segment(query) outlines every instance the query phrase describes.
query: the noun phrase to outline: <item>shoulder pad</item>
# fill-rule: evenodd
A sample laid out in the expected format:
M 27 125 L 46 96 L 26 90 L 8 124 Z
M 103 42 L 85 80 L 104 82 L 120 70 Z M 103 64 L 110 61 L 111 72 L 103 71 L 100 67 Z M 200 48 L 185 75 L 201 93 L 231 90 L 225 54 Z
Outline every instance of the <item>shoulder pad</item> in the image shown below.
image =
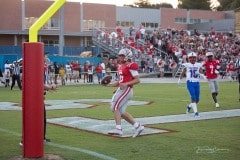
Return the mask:
M 129 69 L 132 70 L 138 70 L 139 68 L 138 64 L 134 62 L 133 62 L 129 64 L 128 65 Z

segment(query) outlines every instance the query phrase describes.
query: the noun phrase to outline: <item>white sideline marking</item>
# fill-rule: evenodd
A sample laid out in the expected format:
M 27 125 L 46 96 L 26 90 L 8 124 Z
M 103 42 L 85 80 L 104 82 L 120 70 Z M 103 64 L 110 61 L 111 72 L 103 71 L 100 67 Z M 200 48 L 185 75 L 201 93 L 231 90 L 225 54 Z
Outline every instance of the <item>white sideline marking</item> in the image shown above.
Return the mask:
M 88 108 L 94 106 L 94 105 L 89 104 L 85 104 L 87 101 L 87 103 L 92 102 L 109 103 L 111 102 L 111 99 L 81 99 L 77 100 L 46 100 L 45 102 L 46 106 L 46 110 L 66 109 L 79 109 Z M 9 102 L 0 102 L 0 110 L 22 110 L 22 107 L 19 107 L 17 103 Z M 130 106 L 146 105 L 150 102 L 143 101 L 140 101 L 130 100 L 128 104 Z M 110 107 L 110 104 L 109 105 Z
M 98 120 L 89 118 L 79 117 L 60 117 L 62 118 L 57 118 L 47 119 L 47 122 L 54 124 L 57 124 L 63 126 L 75 128 L 83 130 L 89 131 L 106 135 L 109 133 L 106 133 L 110 130 L 114 129 L 115 126 L 113 125 L 115 124 L 114 120 Z M 120 137 L 130 137 L 133 135 L 134 131 L 132 126 L 128 123 L 126 121 L 122 121 L 122 125 L 124 132 L 124 134 Z M 140 134 L 142 135 L 158 133 L 164 133 L 169 131 L 158 129 L 149 128 L 145 127 L 144 131 Z M 138 121 L 141 122 L 143 125 L 142 121 Z
M 117 160 L 117 159 L 106 155 L 95 152 L 88 150 L 74 147 L 63 145 L 50 142 L 51 143 L 47 143 L 47 145 L 56 147 L 64 149 L 67 149 L 73 151 L 81 152 L 86 154 L 91 155 L 95 157 L 97 157 L 104 160 Z
M 71 127 L 83 130 L 89 131 L 106 135 L 108 131 L 113 129 L 115 124 L 114 120 L 98 120 L 89 118 L 79 117 L 62 117 L 49 119 L 48 118 L 47 122 L 64 126 Z M 189 115 L 183 114 L 177 115 L 161 116 L 151 117 L 139 118 L 135 119 L 139 122 L 144 125 L 151 124 L 167 123 L 174 122 L 180 122 L 185 121 L 202 120 L 220 118 L 240 116 L 240 112 L 239 108 L 234 110 L 224 110 L 208 112 L 201 112 L 199 118 L 194 118 L 193 114 L 187 114 Z M 85 104 L 83 103 L 96 102 L 105 103 L 109 103 L 112 101 L 109 99 L 80 99 L 78 100 L 46 100 L 45 102 L 47 105 L 46 109 L 49 110 L 59 109 L 86 108 L 91 107 L 94 105 Z M 0 102 L 0 110 L 20 110 L 23 108 L 18 107 L 16 103 L 6 102 Z M 131 125 L 124 121 L 122 121 L 124 131 L 124 135 L 121 137 L 131 137 L 134 131 Z M 165 133 L 170 131 L 165 130 L 150 128 L 145 126 L 145 128 L 141 135 L 153 134 L 158 133 Z M 142 101 L 135 101 L 131 100 L 128 105 L 131 106 L 145 105 L 150 102 Z
M 192 114 L 186 114 L 174 115 L 162 116 L 150 117 L 140 118 L 136 118 L 136 122 L 137 121 L 144 125 L 151 124 L 159 124 L 163 123 L 180 122 L 186 121 L 203 120 L 212 119 L 223 118 L 240 116 L 240 109 L 235 109 L 231 110 L 225 110 L 206 112 L 201 112 L 199 118 L 195 118 Z M 114 120 L 98 120 L 89 118 L 79 117 L 60 117 L 62 118 L 57 118 L 47 119 L 47 122 L 60 125 L 79 129 L 107 135 L 107 131 L 108 131 L 114 128 L 114 124 L 115 124 Z M 122 125 L 124 132 L 122 137 L 131 137 L 133 133 L 133 129 L 132 126 L 125 121 L 123 119 L 122 124 Z M 142 135 L 161 133 L 165 133 L 170 131 L 165 130 L 150 128 L 145 126 L 145 130 L 140 134 Z
M 20 135 L 19 133 L 8 130 L 0 128 L 0 132 L 6 133 L 12 135 L 21 137 L 21 133 Z
M 200 115 L 201 117 L 197 118 L 197 119 L 193 117 L 193 114 L 187 114 L 189 115 L 184 114 L 176 115 L 163 116 L 151 117 L 141 118 L 137 118 L 137 121 L 140 121 L 143 125 L 150 124 L 168 123 L 175 122 L 189 121 L 198 120 L 214 119 L 219 118 L 236 117 L 240 116 L 240 109 L 235 109 L 231 110 L 225 110 L 217 111 L 205 112 L 201 112 Z M 107 120 L 105 121 L 79 117 L 66 117 L 62 118 L 55 118 L 46 120 L 49 121 L 47 122 L 63 125 L 65 123 L 73 127 L 77 127 L 81 126 L 82 128 L 79 129 L 83 129 L 96 132 L 97 131 L 100 133 L 106 134 L 105 130 L 109 128 L 109 129 L 113 127 L 114 121 L 112 120 Z M 54 143 L 50 142 L 45 144 L 56 147 L 75 151 L 80 152 L 97 157 L 101 159 L 108 160 L 116 160 L 115 158 L 102 154 L 88 150 L 69 146 Z M 149 134 L 158 133 L 169 132 L 164 130 L 153 129 L 145 127 L 145 129 L 142 134 Z M 125 128 L 124 133 L 126 131 L 125 137 L 130 136 L 130 131 L 131 126 L 123 120 L 123 127 Z M 21 134 L 4 129 L 0 128 L 0 132 L 1 132 L 21 137 Z M 68 121 L 64 121 L 64 119 L 66 120 Z
M 118 159 L 102 154 L 98 153 L 93 151 L 80 148 L 73 147 L 59 144 L 51 142 L 46 142 L 48 143 L 44 143 L 47 145 L 63 149 L 67 149 L 73 151 L 81 152 L 95 157 L 105 160 L 116 160 Z M 16 136 L 21 137 L 21 133 L 20 135 L 19 133 L 4 129 L 0 128 L 0 132 L 6 133 L 12 135 Z

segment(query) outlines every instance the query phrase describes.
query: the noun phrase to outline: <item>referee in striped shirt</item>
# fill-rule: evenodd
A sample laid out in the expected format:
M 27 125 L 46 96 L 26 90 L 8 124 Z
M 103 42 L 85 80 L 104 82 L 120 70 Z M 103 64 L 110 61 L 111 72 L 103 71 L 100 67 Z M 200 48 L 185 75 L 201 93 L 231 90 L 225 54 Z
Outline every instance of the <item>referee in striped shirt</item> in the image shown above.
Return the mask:
M 20 77 L 20 67 L 18 62 L 14 62 L 12 73 L 12 80 L 11 91 L 15 85 L 15 81 L 17 81 L 18 86 L 21 91 L 22 89 L 22 87 Z

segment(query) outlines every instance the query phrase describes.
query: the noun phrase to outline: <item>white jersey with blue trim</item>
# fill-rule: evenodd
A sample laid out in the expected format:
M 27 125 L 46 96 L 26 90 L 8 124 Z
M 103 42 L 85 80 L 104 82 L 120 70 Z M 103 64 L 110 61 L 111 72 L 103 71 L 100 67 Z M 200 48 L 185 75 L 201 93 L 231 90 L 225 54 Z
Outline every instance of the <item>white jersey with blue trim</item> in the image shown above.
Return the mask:
M 201 63 L 197 63 L 197 62 L 193 64 L 191 63 L 185 63 L 183 64 L 186 69 L 186 81 L 195 82 L 199 82 L 200 75 L 199 74 L 199 70 L 202 66 L 202 65 Z

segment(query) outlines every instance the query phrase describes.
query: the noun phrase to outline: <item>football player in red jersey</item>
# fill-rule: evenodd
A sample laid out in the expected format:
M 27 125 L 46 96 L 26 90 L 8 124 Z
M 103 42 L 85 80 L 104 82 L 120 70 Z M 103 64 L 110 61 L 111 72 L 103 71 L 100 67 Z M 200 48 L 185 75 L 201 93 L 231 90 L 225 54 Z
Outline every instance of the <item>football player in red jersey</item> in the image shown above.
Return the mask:
M 133 86 L 136 84 L 140 83 L 140 80 L 138 71 L 139 67 L 138 67 L 137 63 L 131 61 L 133 55 L 132 51 L 126 48 L 119 50 L 118 56 L 118 60 L 119 64 L 118 69 L 118 74 L 119 78 L 118 81 L 106 85 L 104 86 L 111 87 L 118 87 L 112 98 L 111 108 L 114 115 L 116 126 L 117 127 L 113 130 L 108 132 L 108 134 L 121 136 L 123 133 L 121 125 L 121 118 L 125 119 L 128 122 L 134 126 L 135 132 L 132 137 L 134 137 L 133 138 L 137 136 L 144 130 L 144 126 L 143 126 L 138 122 L 136 122 L 130 113 L 126 112 L 127 106 L 128 101 L 133 97 Z
M 203 64 L 203 65 L 205 68 L 206 76 L 208 80 L 209 87 L 211 91 L 213 100 L 214 100 L 216 108 L 220 107 L 218 101 L 217 102 L 217 97 L 219 89 L 218 78 L 218 72 L 219 74 L 218 69 L 220 68 L 219 63 L 219 61 L 214 59 L 213 56 L 214 56 L 213 52 L 207 52 L 206 55 L 207 59 Z

